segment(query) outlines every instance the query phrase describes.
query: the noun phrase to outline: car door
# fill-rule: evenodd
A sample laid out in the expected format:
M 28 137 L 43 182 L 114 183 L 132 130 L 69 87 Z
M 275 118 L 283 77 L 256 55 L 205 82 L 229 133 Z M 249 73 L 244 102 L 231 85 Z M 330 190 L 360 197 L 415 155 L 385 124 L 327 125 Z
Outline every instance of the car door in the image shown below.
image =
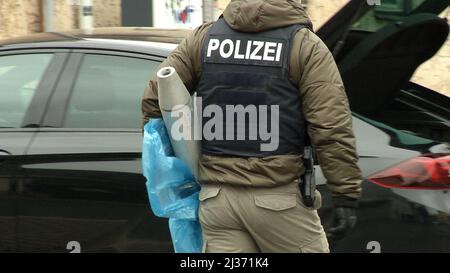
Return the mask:
M 23 216 L 21 241 L 34 242 L 23 246 L 26 251 L 45 251 L 58 252 L 67 251 L 66 247 L 74 244 L 83 252 L 107 251 L 112 252 L 159 252 L 172 251 L 166 220 L 154 218 L 149 208 L 145 182 L 141 169 L 141 145 L 142 141 L 141 118 L 141 97 L 150 76 L 155 73 L 160 61 L 144 55 L 79 50 L 73 52 L 50 103 L 44 125 L 52 128 L 42 128 L 35 138 L 28 152 L 27 163 L 25 167 L 29 175 L 21 193 L 28 201 L 22 208 Z
M 35 49 L 31 50 L 18 50 L 0 51 L 0 252 L 15 251 L 20 249 L 17 237 L 19 232 L 18 227 L 19 220 L 17 214 L 18 197 L 17 191 L 25 174 L 20 167 L 24 162 L 24 156 L 29 145 L 37 130 L 37 126 L 42 118 L 45 108 L 40 106 L 48 100 L 48 95 L 52 90 L 58 76 L 57 72 L 63 64 L 65 57 L 64 53 L 58 53 L 45 50 Z

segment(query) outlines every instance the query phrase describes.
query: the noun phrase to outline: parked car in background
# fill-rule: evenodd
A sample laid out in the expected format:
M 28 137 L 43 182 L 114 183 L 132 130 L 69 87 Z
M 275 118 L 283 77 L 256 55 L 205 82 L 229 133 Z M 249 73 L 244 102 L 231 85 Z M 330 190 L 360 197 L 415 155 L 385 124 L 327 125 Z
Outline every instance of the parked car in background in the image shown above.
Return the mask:
M 187 31 L 132 28 L 97 29 L 91 35 L 77 32 L 39 34 L 0 42 L 0 252 L 67 252 L 68 242 L 80 242 L 82 252 L 173 252 L 167 220 L 154 217 L 150 209 L 141 164 L 142 132 L 141 125 L 141 98 L 149 78 L 155 74 L 159 65 L 186 35 Z M 340 241 L 331 243 L 334 252 L 369 252 L 374 243 L 384 252 L 450 252 L 450 98 L 411 82 L 411 77 L 416 68 L 435 54 L 448 37 L 449 25 L 437 16 L 449 4 L 447 0 L 384 1 L 382 6 L 360 8 L 356 0 L 348 4 L 317 32 L 335 54 L 343 77 L 354 114 L 354 126 L 360 158 L 360 166 L 366 178 L 363 184 L 363 195 L 358 212 L 359 222 L 353 233 Z M 318 187 L 324 198 L 324 205 L 320 212 L 324 225 L 329 226 L 333 213 L 330 193 L 325 185 L 325 180 L 318 167 Z M 396 3 L 411 3 L 407 9 L 398 9 Z

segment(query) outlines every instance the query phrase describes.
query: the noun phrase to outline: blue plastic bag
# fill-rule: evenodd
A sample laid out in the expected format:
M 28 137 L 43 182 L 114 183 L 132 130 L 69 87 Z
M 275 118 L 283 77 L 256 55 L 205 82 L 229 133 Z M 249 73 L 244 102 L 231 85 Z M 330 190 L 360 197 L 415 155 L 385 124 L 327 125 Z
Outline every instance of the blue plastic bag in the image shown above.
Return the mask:
M 200 224 L 198 220 L 190 220 L 170 218 L 169 223 L 170 229 L 173 243 L 176 253 L 201 253 L 203 245 L 202 232 Z
M 153 119 L 144 127 L 143 159 L 142 159 L 144 175 L 147 179 L 147 189 L 152 210 L 156 216 L 161 217 L 194 220 L 198 218 L 199 196 L 200 187 L 185 163 L 175 157 L 172 148 L 168 134 L 162 119 Z
M 185 164 L 174 156 L 169 137 L 162 119 L 153 119 L 144 127 L 143 159 L 142 159 L 144 175 L 147 179 L 147 188 L 150 204 L 153 211 L 156 216 L 170 218 L 169 225 L 175 252 L 180 253 L 197 253 L 201 252 L 203 243 L 201 227 L 198 218 L 199 196 L 200 187 L 195 178 Z

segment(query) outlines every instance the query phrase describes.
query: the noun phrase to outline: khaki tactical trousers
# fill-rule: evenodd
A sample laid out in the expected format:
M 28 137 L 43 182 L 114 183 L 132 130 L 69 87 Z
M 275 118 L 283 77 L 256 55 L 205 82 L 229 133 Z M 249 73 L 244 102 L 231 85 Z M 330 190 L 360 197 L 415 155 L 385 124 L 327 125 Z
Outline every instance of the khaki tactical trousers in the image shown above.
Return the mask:
M 199 216 L 203 231 L 204 247 L 204 253 L 302 253 L 329 253 L 329 247 L 326 236 L 317 211 L 321 204 L 320 192 L 316 193 L 316 203 L 314 208 L 308 208 L 304 206 L 297 182 L 273 188 L 256 188 L 227 185 L 202 185 L 200 196 L 201 202 Z

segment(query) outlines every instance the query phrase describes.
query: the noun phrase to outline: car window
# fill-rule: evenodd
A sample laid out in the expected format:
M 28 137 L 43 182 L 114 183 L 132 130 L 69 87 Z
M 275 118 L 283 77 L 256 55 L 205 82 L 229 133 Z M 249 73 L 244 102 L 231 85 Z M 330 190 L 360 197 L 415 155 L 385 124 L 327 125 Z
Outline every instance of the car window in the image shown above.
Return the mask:
M 141 128 L 142 124 L 141 101 L 145 87 L 151 77 L 156 74 L 159 62 L 136 58 L 102 55 L 87 54 L 84 58 L 78 77 L 75 84 L 69 104 L 68 111 L 65 118 L 64 127 L 69 128 Z
M 26 54 L 22 55 L 18 55 L 0 56 L 0 128 L 17 128 L 21 127 L 22 123 L 35 92 L 52 58 L 53 54 Z
M 409 16 L 413 10 L 420 6 L 426 0 L 382 0 L 379 5 L 375 5 L 373 9 L 368 10 L 366 14 L 365 14 L 354 24 L 353 29 L 358 30 L 362 30 L 369 31 L 373 32 L 378 30 L 390 23 L 400 20 L 405 17 Z

